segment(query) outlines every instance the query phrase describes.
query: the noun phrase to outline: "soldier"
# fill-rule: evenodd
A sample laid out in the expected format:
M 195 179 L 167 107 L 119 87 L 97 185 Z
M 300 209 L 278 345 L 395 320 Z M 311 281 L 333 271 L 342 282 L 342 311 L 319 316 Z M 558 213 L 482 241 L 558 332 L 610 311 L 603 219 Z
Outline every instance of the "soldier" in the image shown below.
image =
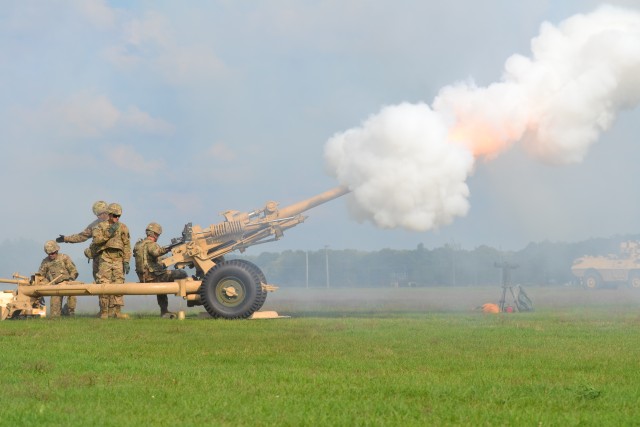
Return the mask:
M 52 240 L 48 240 L 44 246 L 44 250 L 47 255 L 41 263 L 38 273 L 42 275 L 45 279 L 51 282 L 55 285 L 64 281 L 75 280 L 78 276 L 78 272 L 75 265 L 69 256 L 58 252 L 60 248 L 58 244 Z M 51 318 L 56 318 L 61 315 L 62 301 L 63 296 L 50 296 L 50 302 L 51 310 L 50 314 Z M 75 316 L 75 297 L 73 300 L 69 299 L 68 304 L 69 316 Z
M 173 270 L 167 270 L 165 266 L 158 262 L 158 258 L 172 250 L 168 247 L 162 247 L 156 242 L 162 233 L 162 228 L 159 224 L 152 222 L 146 227 L 146 238 L 138 241 L 135 245 L 133 250 L 135 262 L 135 270 L 141 283 L 160 282 L 172 282 L 179 279 L 184 279 L 188 276 L 185 271 L 177 269 Z M 172 318 L 176 314 L 168 311 L 168 296 L 165 294 L 158 294 L 157 299 L 158 305 L 160 306 L 161 316 L 167 318 Z
M 79 233 L 71 235 L 59 235 L 59 237 L 55 239 L 57 243 L 81 243 L 91 239 L 93 230 L 99 223 L 108 219 L 108 215 L 107 211 L 108 205 L 105 201 L 97 201 L 92 205 L 92 210 L 97 219 L 88 225 L 84 230 Z M 104 295 L 100 295 L 99 298 L 100 312 L 107 310 L 108 304 L 108 296 Z M 97 284 L 98 258 L 93 258 L 93 277 Z M 76 296 L 73 296 L 69 298 L 69 305 L 72 299 L 75 307 Z M 85 254 L 90 253 L 85 250 Z
M 93 238 L 90 248 L 91 255 L 98 259 L 99 263 L 96 282 L 100 284 L 105 283 L 124 283 L 125 276 L 130 270 L 129 261 L 131 257 L 130 234 L 127 226 L 119 221 L 123 210 L 119 204 L 111 203 L 107 210 L 109 217 L 107 221 L 100 222 L 93 230 L 92 234 Z M 121 313 L 121 309 L 124 304 L 124 299 L 122 295 L 109 295 L 107 307 L 102 306 L 99 316 L 102 320 L 111 317 L 127 319 L 128 315 Z

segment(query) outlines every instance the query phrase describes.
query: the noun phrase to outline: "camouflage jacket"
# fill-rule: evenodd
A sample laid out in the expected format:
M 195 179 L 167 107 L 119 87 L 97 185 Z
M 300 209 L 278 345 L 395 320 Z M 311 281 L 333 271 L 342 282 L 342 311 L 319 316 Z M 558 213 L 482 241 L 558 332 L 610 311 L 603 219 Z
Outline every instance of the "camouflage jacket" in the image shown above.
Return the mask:
M 79 243 L 84 242 L 92 238 L 92 232 L 102 220 L 98 218 L 90 224 L 81 232 L 73 235 L 64 236 L 64 243 Z
M 101 221 L 93 230 L 92 234 L 93 238 L 91 246 L 94 254 L 102 258 L 119 259 L 127 263 L 131 257 L 130 234 L 128 228 L 124 223 L 118 222 L 114 224 L 115 231 L 112 236 L 110 231 L 112 224 L 108 221 Z
M 135 270 L 137 274 L 152 273 L 161 273 L 167 268 L 158 262 L 159 257 L 169 252 L 171 250 L 162 247 L 156 242 L 148 238 L 141 239 L 135 244 L 133 252 L 135 260 Z
M 52 260 L 48 257 L 44 258 L 41 263 L 38 273 L 42 275 L 47 281 L 55 280 L 54 284 L 69 280 L 75 280 L 78 276 L 78 272 L 75 265 L 69 256 L 58 252 L 56 259 Z

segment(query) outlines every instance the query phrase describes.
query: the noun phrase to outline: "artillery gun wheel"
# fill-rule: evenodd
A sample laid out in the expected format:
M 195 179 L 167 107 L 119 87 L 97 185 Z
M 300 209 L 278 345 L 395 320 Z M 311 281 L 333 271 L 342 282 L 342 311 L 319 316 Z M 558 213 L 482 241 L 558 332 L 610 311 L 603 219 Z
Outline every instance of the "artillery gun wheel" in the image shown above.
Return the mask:
M 253 270 L 258 276 L 261 283 L 267 284 L 267 280 L 266 277 L 260 268 L 254 264 L 250 262 L 245 260 L 238 259 L 234 260 L 241 263 L 245 265 L 249 268 Z M 260 290 L 258 298 L 260 300 L 259 305 L 256 311 L 260 309 L 264 304 L 266 300 L 267 296 L 267 292 L 260 286 Z
M 259 270 L 255 265 L 239 260 L 229 260 L 216 265 L 207 272 L 199 290 L 200 299 L 208 313 L 215 318 L 236 319 L 249 317 L 260 308 L 264 301 Z
M 640 289 L 640 272 L 638 271 L 633 271 L 629 273 L 629 279 L 628 283 L 630 288 L 636 289 Z
M 595 271 L 591 270 L 585 273 L 583 280 L 584 286 L 589 289 L 594 289 L 602 287 L 602 279 L 599 273 Z

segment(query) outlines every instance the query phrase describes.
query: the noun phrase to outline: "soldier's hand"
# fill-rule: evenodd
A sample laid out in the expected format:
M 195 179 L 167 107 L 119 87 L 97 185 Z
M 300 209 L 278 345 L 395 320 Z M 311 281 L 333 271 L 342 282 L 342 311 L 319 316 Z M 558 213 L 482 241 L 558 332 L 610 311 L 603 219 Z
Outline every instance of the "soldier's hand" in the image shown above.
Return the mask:
M 62 235 L 58 235 L 60 236 L 55 239 L 55 241 L 58 243 L 63 243 L 64 241 L 64 237 L 66 236 Z
M 130 270 L 130 266 L 129 262 L 123 262 L 124 272 L 125 274 L 129 274 Z

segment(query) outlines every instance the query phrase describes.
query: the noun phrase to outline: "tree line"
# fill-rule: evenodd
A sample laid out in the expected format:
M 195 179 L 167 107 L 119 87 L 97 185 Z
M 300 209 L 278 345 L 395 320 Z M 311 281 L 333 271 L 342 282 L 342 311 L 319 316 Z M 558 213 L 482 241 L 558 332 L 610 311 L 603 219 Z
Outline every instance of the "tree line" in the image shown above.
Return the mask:
M 400 286 L 478 286 L 502 284 L 504 269 L 508 265 L 511 284 L 549 286 L 571 284 L 575 280 L 570 271 L 573 261 L 580 256 L 618 254 L 620 243 L 629 240 L 640 240 L 640 235 L 624 235 L 607 238 L 591 239 L 576 243 L 549 242 L 531 243 L 520 251 L 504 251 L 484 245 L 471 250 L 463 249 L 453 244 L 428 250 L 422 243 L 412 250 L 400 250 L 384 249 L 377 251 L 340 250 L 324 249 L 313 251 L 291 250 L 280 252 L 264 252 L 255 256 L 238 256 L 259 265 L 270 283 L 288 287 L 377 287 Z

